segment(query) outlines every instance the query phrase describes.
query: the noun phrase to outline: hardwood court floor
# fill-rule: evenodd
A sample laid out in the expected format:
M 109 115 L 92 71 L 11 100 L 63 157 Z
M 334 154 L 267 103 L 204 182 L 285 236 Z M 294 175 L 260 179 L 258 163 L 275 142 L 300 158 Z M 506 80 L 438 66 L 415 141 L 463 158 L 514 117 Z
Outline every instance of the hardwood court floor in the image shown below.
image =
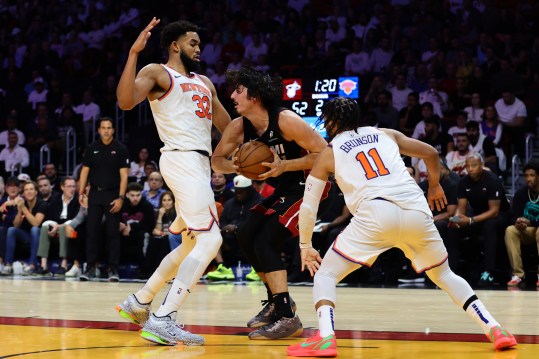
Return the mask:
M 124 322 L 113 308 L 128 294 L 140 287 L 139 283 L 111 283 L 43 280 L 1 279 L 0 284 L 0 358 L 191 358 L 195 357 L 216 358 L 286 358 L 286 346 L 298 342 L 298 338 L 273 341 L 251 341 L 246 336 L 249 330 L 244 323 L 260 309 L 259 300 L 265 297 L 265 288 L 259 284 L 239 285 L 198 285 L 185 303 L 179 317 L 188 330 L 205 335 L 207 343 L 202 347 L 166 347 L 156 346 L 141 339 L 137 333 L 138 327 Z M 338 288 L 336 322 L 340 358 L 498 358 L 539 358 L 539 291 L 477 291 L 478 295 L 497 319 L 515 334 L 520 343 L 517 350 L 496 352 L 476 325 L 439 290 L 382 288 Z M 312 308 L 312 287 L 291 287 L 290 291 L 298 305 L 298 312 L 305 328 L 304 336 L 312 335 L 316 324 L 316 316 Z M 153 302 L 160 303 L 165 295 L 164 290 Z

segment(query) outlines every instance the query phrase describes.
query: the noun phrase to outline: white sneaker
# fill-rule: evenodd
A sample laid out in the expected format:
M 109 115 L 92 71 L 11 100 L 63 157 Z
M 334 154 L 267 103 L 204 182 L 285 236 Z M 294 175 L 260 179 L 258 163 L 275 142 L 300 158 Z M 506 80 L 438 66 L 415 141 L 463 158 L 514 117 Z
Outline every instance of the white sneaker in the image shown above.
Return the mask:
M 81 273 L 81 269 L 78 266 L 74 265 L 65 273 L 66 278 L 67 277 L 80 277 Z
M 28 265 L 24 265 L 22 273 L 23 276 L 29 276 L 34 274 L 36 270 L 35 266 L 30 265 L 26 264 Z
M 0 273 L 0 275 L 4 276 L 8 276 L 13 275 L 13 270 L 11 265 L 5 265 Z

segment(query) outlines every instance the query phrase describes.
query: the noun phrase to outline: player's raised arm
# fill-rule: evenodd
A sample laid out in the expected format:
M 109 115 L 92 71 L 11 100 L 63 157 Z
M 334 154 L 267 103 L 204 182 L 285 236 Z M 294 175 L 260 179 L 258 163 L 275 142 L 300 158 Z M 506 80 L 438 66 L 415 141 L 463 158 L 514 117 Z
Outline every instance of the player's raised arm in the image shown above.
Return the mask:
M 138 55 L 145 47 L 151 35 L 151 31 L 161 20 L 154 17 L 146 27 L 142 31 L 137 38 L 130 49 L 127 61 L 118 84 L 116 93 L 119 107 L 124 110 L 130 110 L 145 99 L 156 83 L 156 66 L 161 67 L 156 64 L 149 65 L 144 68 L 136 76 L 136 68 Z

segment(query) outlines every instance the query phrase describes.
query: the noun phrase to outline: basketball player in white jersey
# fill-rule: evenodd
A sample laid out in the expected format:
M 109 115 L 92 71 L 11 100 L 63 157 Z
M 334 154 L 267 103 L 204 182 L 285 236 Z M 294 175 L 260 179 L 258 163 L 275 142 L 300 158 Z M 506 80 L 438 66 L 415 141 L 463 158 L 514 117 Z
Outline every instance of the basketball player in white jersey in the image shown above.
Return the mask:
M 124 318 L 142 326 L 141 337 L 160 344 L 173 345 L 180 343 L 187 345 L 202 345 L 205 338 L 183 330 L 176 322 L 176 313 L 203 273 L 209 263 L 215 256 L 222 243 L 213 193 L 210 184 L 211 127 L 213 123 L 221 133 L 230 121 L 230 117 L 218 99 L 214 85 L 206 77 L 195 73 L 199 66 L 200 48 L 199 27 L 186 21 L 179 21 L 166 25 L 161 32 L 161 46 L 168 49 L 169 58 L 166 64 L 153 63 L 143 67 L 136 75 L 137 55 L 144 49 L 153 29 L 161 21 L 154 17 L 147 27 L 142 31 L 130 49 L 129 56 L 117 88 L 118 106 L 127 111 L 148 98 L 160 138 L 165 145 L 161 150 L 160 166 L 163 177 L 175 196 L 178 216 L 169 229 L 170 235 L 177 238 L 184 233 L 181 245 L 166 256 L 143 288 L 128 297 L 117 309 Z M 175 278 L 165 300 L 157 310 L 150 315 L 150 304 L 156 294 L 171 278 Z
M 355 101 L 347 98 L 337 98 L 325 103 L 320 119 L 324 121 L 328 135 L 333 138 L 330 144 L 319 156 L 307 180 L 299 221 L 302 268 L 307 268 L 314 277 L 313 297 L 318 316 L 319 332 L 305 342 L 288 347 L 287 354 L 293 356 L 337 356 L 337 350 L 333 319 L 336 300 L 336 284 L 348 274 L 362 266 L 370 266 L 382 252 L 393 247 L 399 247 L 411 261 L 416 272 L 426 272 L 430 279 L 450 296 L 482 329 L 497 349 L 511 348 L 517 344 L 515 338 L 502 327 L 486 309 L 466 281 L 452 272 L 447 264 L 447 252 L 434 224 L 431 209 L 442 209 L 448 203 L 439 182 L 440 167 L 438 153 L 433 147 L 392 130 L 363 126 L 358 105 Z M 347 205 L 353 216 L 352 221 L 334 242 L 322 261 L 318 252 L 312 248 L 311 239 L 320 196 L 330 173 L 335 173 L 335 178 L 343 193 Z M 429 172 L 428 204 L 421 190 L 408 173 L 400 154 L 423 159 Z

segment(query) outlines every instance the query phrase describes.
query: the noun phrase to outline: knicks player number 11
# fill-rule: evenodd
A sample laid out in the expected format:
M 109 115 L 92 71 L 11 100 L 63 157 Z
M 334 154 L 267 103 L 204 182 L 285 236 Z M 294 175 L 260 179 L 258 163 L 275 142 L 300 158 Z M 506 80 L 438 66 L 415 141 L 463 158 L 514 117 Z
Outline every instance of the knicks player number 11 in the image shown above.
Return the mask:
M 364 151 L 360 152 L 356 155 L 356 160 L 359 161 L 365 172 L 365 175 L 368 180 L 375 178 L 379 176 L 384 176 L 390 174 L 389 170 L 385 166 L 376 148 L 371 148 L 366 155 Z M 373 168 L 367 156 L 367 155 L 373 160 L 376 166 L 377 170 Z

